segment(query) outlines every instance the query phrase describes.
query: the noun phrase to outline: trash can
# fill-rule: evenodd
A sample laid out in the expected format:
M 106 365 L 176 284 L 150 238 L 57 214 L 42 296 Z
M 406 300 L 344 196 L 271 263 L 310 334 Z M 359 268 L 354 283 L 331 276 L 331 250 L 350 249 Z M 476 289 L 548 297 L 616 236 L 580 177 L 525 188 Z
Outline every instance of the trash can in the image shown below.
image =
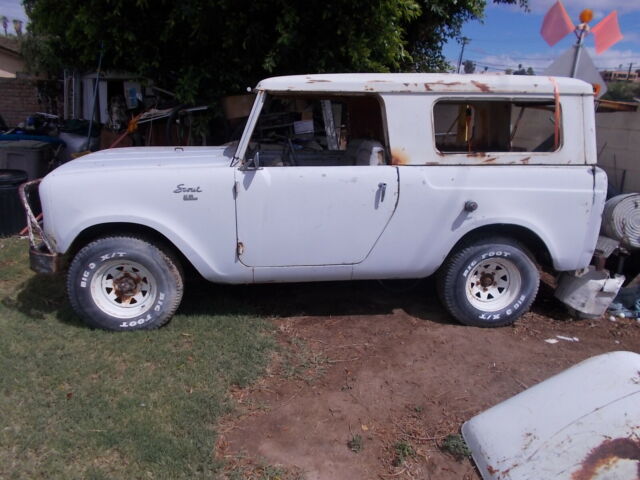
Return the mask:
M 26 216 L 19 198 L 18 187 L 23 183 L 27 181 L 28 177 L 26 171 L 5 169 L 0 171 L 0 237 L 5 236 L 13 235 L 21 231 L 26 225 Z
M 29 180 L 44 177 L 49 170 L 49 164 L 51 160 L 53 151 L 52 145 L 46 142 L 31 140 L 20 140 L 16 141 L 0 141 L 0 169 L 12 169 L 26 171 Z

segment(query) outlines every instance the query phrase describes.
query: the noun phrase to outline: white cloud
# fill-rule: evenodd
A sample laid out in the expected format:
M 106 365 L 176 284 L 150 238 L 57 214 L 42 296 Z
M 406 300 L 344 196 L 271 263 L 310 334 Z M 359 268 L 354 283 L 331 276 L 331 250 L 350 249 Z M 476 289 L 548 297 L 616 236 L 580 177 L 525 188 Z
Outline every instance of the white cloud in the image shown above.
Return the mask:
M 627 69 L 630 63 L 634 63 L 634 69 L 640 68 L 640 52 L 631 50 L 630 49 L 622 50 L 610 49 L 597 56 L 593 47 L 587 47 L 587 49 L 596 66 L 600 69 L 617 69 L 621 64 L 623 69 Z
M 501 54 L 487 54 L 483 55 L 476 51 L 476 55 L 470 55 L 471 59 L 477 64 L 477 71 L 482 71 L 486 65 L 491 72 L 502 71 L 508 68 L 517 69 L 520 63 L 525 68 L 532 67 L 537 74 L 542 74 L 545 70 L 562 51 L 552 56 L 548 54 L 537 54 L 513 52 Z M 596 55 L 595 51 L 592 47 L 587 47 L 588 52 L 598 69 L 617 69 L 621 64 L 623 69 L 627 69 L 630 63 L 634 64 L 633 69 L 640 68 L 640 53 L 629 50 L 622 50 L 610 49 L 600 55 Z M 454 66 L 458 60 L 450 60 Z
M 590 8 L 601 15 L 604 13 L 607 14 L 613 10 L 617 10 L 620 14 L 637 11 L 640 11 L 640 2 L 636 0 L 598 0 L 590 5 L 588 1 L 582 0 L 561 0 L 571 17 L 577 16 L 579 12 L 586 8 Z M 529 0 L 529 7 L 533 13 L 544 14 L 558 0 Z M 508 8 L 521 11 L 520 7 L 512 6 L 495 6 L 495 8 Z

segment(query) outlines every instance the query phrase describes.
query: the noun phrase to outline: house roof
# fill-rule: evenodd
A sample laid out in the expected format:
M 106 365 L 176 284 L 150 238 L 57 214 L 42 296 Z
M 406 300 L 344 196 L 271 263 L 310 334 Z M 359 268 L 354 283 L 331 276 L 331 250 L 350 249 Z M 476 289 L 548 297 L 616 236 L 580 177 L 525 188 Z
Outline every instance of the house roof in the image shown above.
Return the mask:
M 257 85 L 256 89 L 277 92 L 364 92 L 397 93 L 417 92 L 422 93 L 485 93 L 528 94 L 553 94 L 556 84 L 560 94 L 593 94 L 593 89 L 591 85 L 583 81 L 571 78 L 521 75 L 474 75 L 422 73 L 353 73 L 349 74 L 323 74 L 284 76 L 264 79 Z
M 0 50 L 13 54 L 17 56 L 21 56 L 20 46 L 20 42 L 16 38 L 4 36 L 0 36 Z

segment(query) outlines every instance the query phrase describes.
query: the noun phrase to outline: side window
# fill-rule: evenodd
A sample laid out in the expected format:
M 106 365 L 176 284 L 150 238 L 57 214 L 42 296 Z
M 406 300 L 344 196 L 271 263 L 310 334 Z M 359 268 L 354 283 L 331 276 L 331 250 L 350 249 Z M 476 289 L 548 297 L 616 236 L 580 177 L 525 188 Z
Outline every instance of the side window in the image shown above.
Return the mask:
M 436 103 L 433 110 L 435 142 L 437 150 L 444 153 L 501 152 L 553 152 L 560 148 L 562 137 L 560 111 L 556 112 L 554 99 L 529 101 L 506 101 L 502 100 L 490 101 L 466 99 L 464 100 L 443 100 Z
M 388 156 L 381 103 L 377 96 L 371 95 L 268 95 L 253 133 L 247 154 L 248 158 L 259 155 L 261 165 L 265 167 L 296 166 L 323 166 L 386 165 Z

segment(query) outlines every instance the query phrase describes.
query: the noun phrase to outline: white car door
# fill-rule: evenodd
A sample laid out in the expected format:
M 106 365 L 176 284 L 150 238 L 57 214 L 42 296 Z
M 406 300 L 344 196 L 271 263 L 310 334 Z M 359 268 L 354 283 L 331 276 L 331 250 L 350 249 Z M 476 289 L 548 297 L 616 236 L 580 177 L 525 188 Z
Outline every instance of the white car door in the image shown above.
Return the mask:
M 240 261 L 245 265 L 253 267 L 305 266 L 352 264 L 361 263 L 373 248 L 395 211 L 399 193 L 397 168 L 392 166 L 297 166 L 293 167 L 266 167 L 255 170 L 235 170 L 238 253 Z

